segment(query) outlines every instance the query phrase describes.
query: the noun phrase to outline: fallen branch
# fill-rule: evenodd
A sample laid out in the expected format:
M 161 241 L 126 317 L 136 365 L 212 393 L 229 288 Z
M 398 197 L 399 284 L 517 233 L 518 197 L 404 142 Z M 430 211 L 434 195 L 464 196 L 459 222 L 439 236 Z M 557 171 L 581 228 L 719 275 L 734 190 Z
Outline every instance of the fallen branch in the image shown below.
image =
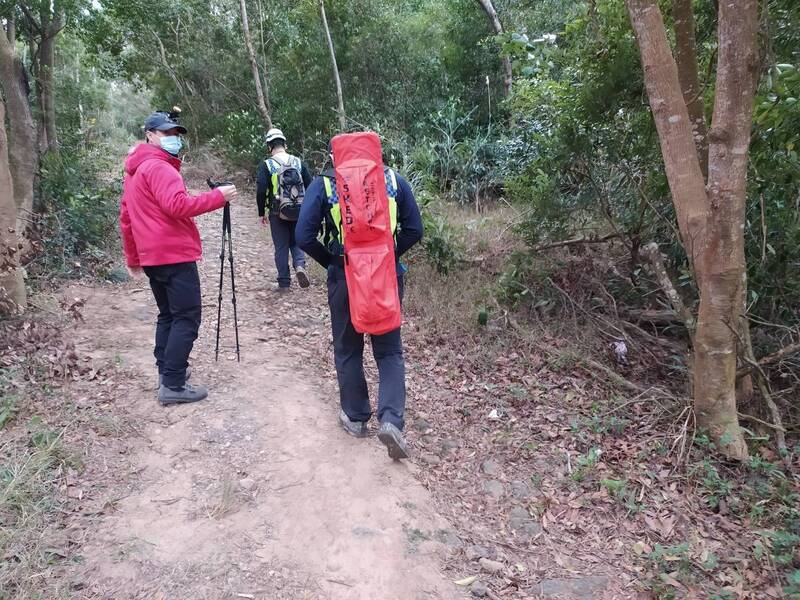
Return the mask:
M 668 273 L 660 250 L 657 243 L 653 242 L 646 245 L 642 248 L 642 254 L 647 257 L 653 269 L 659 284 L 678 318 L 683 322 L 691 339 L 693 340 L 696 327 L 696 321 L 694 316 L 690 310 L 686 307 L 681 296 L 677 291 Z
M 642 397 L 647 393 L 654 389 L 652 387 L 642 391 L 636 397 L 605 412 L 600 414 L 597 418 L 603 419 L 624 408 L 633 404 L 644 403 L 644 402 L 653 401 L 659 398 L 655 396 L 647 397 Z
M 777 447 L 787 468 L 791 467 L 791 460 L 786 441 L 785 433 L 780 412 L 770 393 L 767 376 L 763 368 L 755 359 L 751 339 L 749 333 L 749 328 L 746 328 L 744 338 L 743 342 L 744 357 L 745 361 L 755 369 L 756 382 L 762 397 L 768 409 L 774 425 L 775 437 Z
M 800 343 L 794 343 L 796 344 L 791 344 L 779 350 L 756 361 L 750 362 L 746 365 L 737 371 L 736 377 L 738 379 L 747 375 L 754 370 L 761 368 L 780 361 L 796 353 L 800 352 Z
M 594 376 L 598 373 L 592 371 L 599 371 L 606 375 L 610 380 L 618 386 L 635 393 L 640 394 L 646 391 L 634 383 L 626 379 L 610 368 L 598 362 L 588 358 L 581 357 L 578 361 L 580 367 Z
M 621 237 L 620 234 L 615 232 L 601 236 L 592 235 L 586 236 L 581 236 L 574 238 L 557 242 L 550 243 L 537 246 L 532 249 L 534 252 L 538 252 L 549 249 L 579 244 L 602 243 Z
M 786 429 L 769 422 L 763 420 L 755 416 L 739 412 L 738 413 L 738 417 L 741 419 L 757 423 L 768 428 L 772 429 L 776 431 L 780 431 L 785 433 Z
M 670 309 L 663 310 L 641 309 L 630 309 L 623 311 L 623 315 L 638 322 L 642 322 L 651 323 L 664 326 L 678 324 L 683 324 L 682 320 L 674 310 Z

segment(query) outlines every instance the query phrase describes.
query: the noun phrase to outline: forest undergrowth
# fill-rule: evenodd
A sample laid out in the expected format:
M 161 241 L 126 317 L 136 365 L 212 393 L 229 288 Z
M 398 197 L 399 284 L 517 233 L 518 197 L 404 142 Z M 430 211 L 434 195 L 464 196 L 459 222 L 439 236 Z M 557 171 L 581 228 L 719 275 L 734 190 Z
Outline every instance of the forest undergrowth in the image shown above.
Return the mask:
M 791 464 L 782 459 L 768 423 L 756 417 L 748 422 L 752 456 L 743 466 L 724 461 L 705 432 L 696 427 L 685 368 L 686 342 L 672 322 L 661 326 L 633 322 L 641 307 L 626 307 L 605 290 L 628 265 L 624 249 L 594 244 L 544 251 L 521 262 L 513 227 L 514 210 L 504 206 L 479 213 L 466 208 L 441 209 L 451 227 L 448 234 L 457 256 L 444 275 L 433 261 L 415 261 L 409 277 L 407 345 L 412 364 L 434 364 L 435 391 L 417 397 L 422 417 L 413 425 L 424 432 L 425 481 L 460 524 L 484 543 L 503 532 L 510 535 L 522 565 L 532 566 L 529 549 L 536 548 L 536 568 L 590 574 L 612 567 L 625 573 L 625 587 L 654 593 L 656 597 L 773 598 L 800 596 L 797 566 L 800 559 L 800 482 L 798 478 L 796 422 L 787 425 L 787 442 L 793 449 Z M 499 590 L 520 586 L 527 574 L 522 570 L 497 582 Z M 466 450 L 448 451 L 452 439 L 465 439 Z M 481 475 L 478 486 L 463 475 L 467 471 Z M 481 516 L 464 518 L 466 503 Z M 523 527 L 526 514 L 540 527 Z

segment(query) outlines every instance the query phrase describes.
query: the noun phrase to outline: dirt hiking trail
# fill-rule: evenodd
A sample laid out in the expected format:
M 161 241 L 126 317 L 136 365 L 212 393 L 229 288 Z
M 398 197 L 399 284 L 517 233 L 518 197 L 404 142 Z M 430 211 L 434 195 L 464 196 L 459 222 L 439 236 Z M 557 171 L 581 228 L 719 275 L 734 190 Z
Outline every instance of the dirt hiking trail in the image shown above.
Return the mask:
M 152 343 L 156 310 L 147 283 L 74 288 L 66 292 L 85 297 L 84 322 L 75 329 L 77 347 L 97 361 L 115 363 L 126 375 L 124 394 L 112 395 L 112 411 L 121 414 L 127 424 L 114 438 L 99 439 L 86 453 L 89 457 L 83 477 L 95 480 L 90 495 L 97 507 L 86 511 L 83 535 L 85 567 L 74 585 L 76 597 L 128 599 L 449 599 L 465 597 L 439 570 L 452 536 L 447 522 L 434 511 L 429 494 L 414 477 L 414 462 L 393 463 L 375 437 L 360 440 L 349 437 L 337 426 L 338 399 L 329 347 L 329 323 L 322 269 L 311 269 L 312 288 L 280 295 L 274 290 L 275 272 L 268 232 L 258 227 L 251 195 L 242 193 L 233 208 L 233 235 L 242 359 L 236 363 L 229 276 L 226 270 L 220 360 L 213 361 L 222 211 L 198 219 L 204 243 L 205 260 L 200 266 L 203 294 L 203 324 L 192 355 L 193 380 L 210 387 L 209 399 L 198 404 L 163 408 L 156 401 Z M 373 362 L 367 348 L 365 363 Z

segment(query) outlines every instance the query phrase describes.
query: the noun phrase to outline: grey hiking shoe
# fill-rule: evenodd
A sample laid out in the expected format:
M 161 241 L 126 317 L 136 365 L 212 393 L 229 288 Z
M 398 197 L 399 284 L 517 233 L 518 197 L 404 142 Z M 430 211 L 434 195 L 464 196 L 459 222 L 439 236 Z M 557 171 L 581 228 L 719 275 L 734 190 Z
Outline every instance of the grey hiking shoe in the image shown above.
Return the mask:
M 378 438 L 387 448 L 389 456 L 394 460 L 407 459 L 409 456 L 408 446 L 400 430 L 395 425 L 385 422 L 381 424 L 378 434 Z
M 166 405 L 187 403 L 191 403 L 203 400 L 208 396 L 208 391 L 204 386 L 185 384 L 184 387 L 178 390 L 174 390 L 163 385 L 159 387 L 158 394 L 158 400 L 162 405 Z
M 351 421 L 345 412 L 340 409 L 339 418 L 340 426 L 349 434 L 355 437 L 360 438 L 367 437 L 368 433 L 367 422 Z
M 301 288 L 308 288 L 310 284 L 310 280 L 309 279 L 306 271 L 304 267 L 300 266 L 295 269 L 295 273 L 298 283 Z
M 192 372 L 192 368 L 191 366 L 187 366 L 185 374 L 185 381 L 188 381 L 190 379 Z M 158 384 L 156 389 L 160 388 L 163 384 L 163 375 L 159 373 L 158 378 Z

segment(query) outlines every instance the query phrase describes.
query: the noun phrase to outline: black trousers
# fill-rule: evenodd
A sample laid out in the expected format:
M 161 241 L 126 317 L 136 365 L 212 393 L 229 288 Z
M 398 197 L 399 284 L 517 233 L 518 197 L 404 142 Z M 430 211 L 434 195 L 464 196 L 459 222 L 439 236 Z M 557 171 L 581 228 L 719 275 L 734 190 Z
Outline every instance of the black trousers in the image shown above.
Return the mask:
M 154 354 L 159 373 L 163 376 L 163 384 L 168 387 L 179 388 L 184 386 L 189 357 L 201 323 L 201 290 L 197 266 L 195 262 L 143 267 L 148 279 L 159 310 L 156 329 Z
M 372 414 L 363 365 L 364 335 L 356 331 L 351 322 L 348 293 L 344 268 L 332 265 L 328 270 L 328 296 L 332 328 L 335 364 L 339 386 L 341 407 L 352 421 L 368 421 Z M 380 423 L 389 422 L 402 430 L 404 425 L 404 413 L 406 397 L 404 360 L 400 328 L 384 334 L 370 336 L 373 353 L 379 371 L 378 416 Z M 397 276 L 401 300 L 403 295 L 403 276 Z
M 299 267 L 305 267 L 305 255 L 295 241 L 295 229 L 296 223 L 282 219 L 277 215 L 270 214 L 269 219 L 271 234 L 275 251 L 275 263 L 278 274 L 277 280 L 280 287 L 290 287 L 291 275 L 289 265 L 289 257 L 291 253 L 292 265 L 295 269 Z

